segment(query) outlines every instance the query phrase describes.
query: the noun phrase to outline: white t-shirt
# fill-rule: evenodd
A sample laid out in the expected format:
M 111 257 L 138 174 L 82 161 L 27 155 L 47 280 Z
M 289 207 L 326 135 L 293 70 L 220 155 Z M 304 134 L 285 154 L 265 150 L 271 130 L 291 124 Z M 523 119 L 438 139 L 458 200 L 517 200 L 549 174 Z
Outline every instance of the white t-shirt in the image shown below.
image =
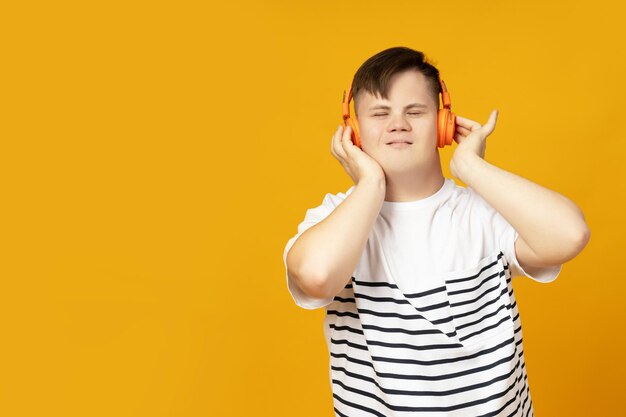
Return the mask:
M 353 417 L 362 415 L 401 416 L 423 412 L 430 416 L 527 415 L 532 409 L 523 354 L 521 324 L 511 281 L 513 276 L 526 276 L 541 282 L 553 281 L 559 274 L 563 265 L 540 269 L 533 277 L 522 269 L 516 258 L 514 244 L 518 234 L 504 218 L 470 187 L 465 188 L 446 178 L 442 188 L 428 198 L 407 202 L 390 202 L 384 201 L 350 283 L 336 296 L 323 299 L 308 298 L 287 275 L 288 290 L 298 306 L 307 309 L 325 308 L 324 333 L 330 355 L 330 376 L 336 415 Z M 283 257 L 285 265 L 288 251 L 303 232 L 325 218 L 354 190 L 354 185 L 345 193 L 327 194 L 320 206 L 307 210 L 305 218 L 298 226 L 298 233 L 287 242 Z

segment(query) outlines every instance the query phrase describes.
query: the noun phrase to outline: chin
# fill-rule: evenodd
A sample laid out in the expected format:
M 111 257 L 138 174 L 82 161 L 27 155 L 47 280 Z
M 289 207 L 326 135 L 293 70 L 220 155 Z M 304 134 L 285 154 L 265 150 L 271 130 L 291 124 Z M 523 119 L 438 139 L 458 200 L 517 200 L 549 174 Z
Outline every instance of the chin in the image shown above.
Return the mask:
M 377 160 L 382 167 L 389 168 L 390 171 L 395 171 L 404 172 L 417 169 L 421 166 L 427 165 L 434 155 L 427 155 L 419 151 L 417 152 L 411 152 L 394 155 L 385 155 Z
M 415 172 L 419 172 L 419 165 L 413 164 L 408 164 L 404 165 L 394 164 L 396 165 L 383 166 L 383 170 L 386 174 L 391 176 L 400 175 L 404 175 L 408 173 Z

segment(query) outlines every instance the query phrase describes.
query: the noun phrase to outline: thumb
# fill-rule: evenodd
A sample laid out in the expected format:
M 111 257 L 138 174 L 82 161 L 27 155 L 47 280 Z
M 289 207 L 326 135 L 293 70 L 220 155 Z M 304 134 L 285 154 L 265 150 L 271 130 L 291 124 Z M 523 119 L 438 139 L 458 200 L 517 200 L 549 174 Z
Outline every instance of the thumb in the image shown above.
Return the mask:
M 491 113 L 487 122 L 483 127 L 484 131 L 485 134 L 488 135 L 492 133 L 495 128 L 495 126 L 499 112 L 495 108 Z

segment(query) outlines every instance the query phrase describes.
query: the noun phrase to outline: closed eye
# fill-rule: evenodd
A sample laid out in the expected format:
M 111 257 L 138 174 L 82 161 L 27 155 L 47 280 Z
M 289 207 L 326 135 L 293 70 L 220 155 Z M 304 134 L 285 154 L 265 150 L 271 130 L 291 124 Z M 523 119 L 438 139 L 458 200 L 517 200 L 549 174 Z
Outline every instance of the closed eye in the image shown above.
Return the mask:
M 421 112 L 412 112 L 407 114 L 411 115 L 420 115 L 424 113 Z M 374 116 L 385 116 L 388 114 L 384 113 L 377 113 L 379 114 L 374 114 Z

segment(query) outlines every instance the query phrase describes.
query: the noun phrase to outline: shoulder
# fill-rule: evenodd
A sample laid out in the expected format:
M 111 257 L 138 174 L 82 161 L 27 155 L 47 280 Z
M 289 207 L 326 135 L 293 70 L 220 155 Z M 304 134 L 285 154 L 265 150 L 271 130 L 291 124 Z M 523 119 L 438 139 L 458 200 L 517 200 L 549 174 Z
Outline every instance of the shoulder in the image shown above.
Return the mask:
M 335 208 L 340 204 L 351 194 L 354 189 L 354 185 L 344 192 L 330 193 L 326 193 L 322 201 L 321 205 L 331 210 Z
M 445 180 L 449 182 L 449 190 L 444 201 L 440 206 L 451 210 L 458 215 L 465 214 L 473 214 L 477 211 L 483 211 L 486 207 L 483 203 L 487 203 L 478 199 L 478 195 L 474 190 L 469 187 L 459 185 L 451 178 Z
M 497 215 L 498 213 L 493 206 L 492 206 L 478 193 L 471 187 L 467 186 L 468 187 L 458 187 L 463 189 L 462 194 L 464 200 L 468 206 L 471 206 L 473 211 L 489 218 L 490 216 Z
M 337 206 L 343 202 L 352 191 L 354 187 L 352 187 L 345 192 L 327 193 L 323 196 L 321 203 L 306 210 L 306 213 L 304 223 L 308 223 L 312 222 L 315 223 L 320 221 L 330 214 Z

